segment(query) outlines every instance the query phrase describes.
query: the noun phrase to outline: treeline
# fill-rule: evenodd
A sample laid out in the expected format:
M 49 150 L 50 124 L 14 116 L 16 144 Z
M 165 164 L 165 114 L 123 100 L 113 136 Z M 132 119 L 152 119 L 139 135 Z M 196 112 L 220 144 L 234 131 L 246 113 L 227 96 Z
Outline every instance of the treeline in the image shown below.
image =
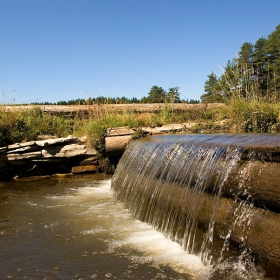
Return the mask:
M 245 42 L 241 47 L 237 57 L 227 63 L 222 69 L 222 74 L 219 78 L 213 71 L 208 77 L 204 86 L 204 93 L 201 97 L 201 102 L 225 102 L 232 97 L 240 97 L 249 101 L 253 99 L 261 99 L 270 102 L 280 102 L 280 25 L 278 25 L 274 31 L 267 38 L 261 37 L 253 44 Z
M 105 97 L 101 96 L 94 98 L 91 97 L 87 99 L 75 99 L 67 101 L 59 101 L 55 103 L 46 102 L 36 103 L 31 104 L 38 105 L 82 105 L 105 104 L 126 104 L 149 103 L 181 103 L 196 104 L 200 102 L 199 100 L 187 99 L 180 99 L 179 87 L 170 88 L 167 92 L 161 87 L 153 86 L 147 96 L 140 99 L 134 98 L 136 97 L 130 98 L 124 97 Z

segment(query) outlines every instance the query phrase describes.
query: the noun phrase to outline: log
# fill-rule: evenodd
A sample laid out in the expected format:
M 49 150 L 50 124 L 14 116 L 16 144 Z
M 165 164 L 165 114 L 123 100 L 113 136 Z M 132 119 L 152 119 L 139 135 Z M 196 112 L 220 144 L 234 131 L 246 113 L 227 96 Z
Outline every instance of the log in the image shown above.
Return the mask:
M 123 136 L 107 137 L 105 138 L 105 142 L 106 156 L 110 157 L 111 156 L 121 156 L 125 150 L 131 138 L 131 136 L 129 135 L 125 135 Z

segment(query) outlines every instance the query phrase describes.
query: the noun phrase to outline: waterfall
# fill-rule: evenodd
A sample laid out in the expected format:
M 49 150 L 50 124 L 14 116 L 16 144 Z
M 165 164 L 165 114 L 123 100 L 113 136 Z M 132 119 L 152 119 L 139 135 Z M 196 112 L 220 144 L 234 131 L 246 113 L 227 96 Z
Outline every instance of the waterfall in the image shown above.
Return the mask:
M 118 199 L 139 219 L 148 223 L 161 232 L 167 237 L 177 242 L 189 253 L 199 255 L 205 264 L 219 263 L 229 257 L 228 249 L 232 245 L 239 256 L 253 250 L 258 255 L 265 255 L 275 266 L 280 266 L 279 261 L 274 261 L 268 255 L 275 256 L 272 252 L 273 241 L 261 241 L 257 232 L 271 224 L 270 229 L 277 234 L 276 239 L 280 237 L 279 231 L 280 221 L 279 215 L 280 197 L 277 185 L 280 180 L 277 173 L 270 194 L 273 198 L 270 203 L 260 189 L 251 186 L 257 180 L 251 172 L 265 172 L 263 166 L 269 165 L 269 170 L 279 170 L 279 136 L 239 135 L 223 134 L 219 135 L 197 135 L 153 136 L 149 138 L 131 142 L 120 161 L 112 180 L 112 186 Z M 262 225 L 263 217 L 266 217 L 266 224 Z M 267 244 L 262 246 L 257 244 L 261 242 Z M 278 252 L 280 257 L 280 248 Z

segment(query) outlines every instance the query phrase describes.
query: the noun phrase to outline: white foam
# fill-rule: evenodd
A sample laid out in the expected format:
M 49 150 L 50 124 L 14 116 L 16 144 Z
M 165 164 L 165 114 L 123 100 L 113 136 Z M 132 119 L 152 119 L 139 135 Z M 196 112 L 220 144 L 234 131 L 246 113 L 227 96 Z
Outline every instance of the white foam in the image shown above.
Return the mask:
M 205 275 L 209 275 L 210 268 L 203 265 L 199 257 L 188 254 L 181 248 L 179 244 L 165 238 L 163 234 L 157 231 L 147 224 L 135 219 L 128 210 L 123 208 L 123 204 L 115 201 L 113 190 L 111 188 L 111 180 L 103 180 L 105 181 L 93 182 L 88 184 L 71 190 L 67 195 L 57 197 L 63 200 L 61 203 L 83 204 L 84 210 L 78 215 L 82 215 L 87 220 L 96 219 L 100 222 L 99 226 L 81 231 L 82 235 L 98 235 L 110 232 L 112 238 L 104 240 L 108 246 L 108 252 L 116 251 L 120 248 L 128 248 L 130 252 L 132 250 L 140 252 L 142 256 L 137 255 L 133 256 L 126 256 L 136 263 L 152 262 L 156 265 L 167 265 L 176 271 L 193 275 L 195 279 L 204 279 Z M 56 199 L 56 197 L 48 197 L 52 199 Z

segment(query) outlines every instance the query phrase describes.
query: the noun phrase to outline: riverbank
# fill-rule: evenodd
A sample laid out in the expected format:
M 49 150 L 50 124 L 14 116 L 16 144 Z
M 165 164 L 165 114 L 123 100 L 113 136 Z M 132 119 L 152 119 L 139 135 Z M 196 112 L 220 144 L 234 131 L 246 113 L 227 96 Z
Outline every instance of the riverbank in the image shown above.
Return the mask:
M 68 106 L 54 105 L 23 105 L 19 106 L 13 105 L 0 105 L 0 140 L 1 172 L 0 179 L 25 176 L 26 172 L 44 169 L 50 172 L 52 168 L 51 164 L 59 166 L 59 172 L 72 172 L 72 168 L 76 166 L 85 166 L 83 162 L 89 155 L 78 155 L 69 157 L 52 155 L 47 158 L 42 150 L 35 142 L 46 140 L 51 143 L 50 139 L 63 139 L 71 135 L 77 139 L 83 139 L 82 143 L 75 139 L 75 145 L 82 145 L 87 148 L 78 148 L 84 151 L 84 149 L 95 151 L 94 162 L 98 162 L 98 171 L 112 173 L 126 146 L 130 140 L 148 135 L 164 133 L 186 133 L 273 132 L 280 131 L 280 104 L 270 104 L 262 102 L 247 102 L 240 100 L 231 100 L 231 104 L 187 104 L 183 103 L 171 104 L 104 104 Z M 59 145 L 54 144 L 57 154 L 64 153 Z M 38 153 L 34 156 L 26 155 L 30 158 L 22 158 L 24 153 L 34 152 Z M 19 155 L 14 157 L 20 160 L 9 160 L 18 148 Z M 32 166 L 40 164 L 43 168 L 35 168 Z M 17 170 L 16 174 L 6 170 Z M 85 172 L 84 167 L 76 169 Z M 62 166 L 67 166 L 63 170 Z
M 57 174 L 74 174 L 97 173 L 101 172 L 106 173 L 113 173 L 115 168 L 127 145 L 133 139 L 150 135 L 166 133 L 178 133 L 185 130 L 188 124 L 172 124 L 159 127 L 144 127 L 136 129 L 130 129 L 125 127 L 109 128 L 104 138 L 105 144 L 104 149 L 105 151 L 103 156 L 93 148 L 87 145 L 88 141 L 86 136 L 82 137 L 77 137 L 70 135 L 64 138 L 58 138 L 46 136 L 41 140 L 31 141 L 9 145 L 0 148 L 0 180 L 16 179 L 33 176 L 47 176 Z

